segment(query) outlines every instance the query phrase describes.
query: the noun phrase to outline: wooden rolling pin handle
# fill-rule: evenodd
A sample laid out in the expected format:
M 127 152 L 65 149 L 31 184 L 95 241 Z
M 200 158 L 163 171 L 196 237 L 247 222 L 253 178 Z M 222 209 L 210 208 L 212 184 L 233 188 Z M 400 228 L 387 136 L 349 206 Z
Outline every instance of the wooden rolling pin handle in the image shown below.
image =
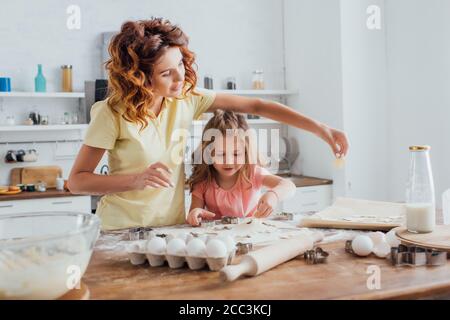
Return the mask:
M 280 264 L 293 258 L 298 255 L 303 254 L 305 250 L 312 249 L 312 248 L 316 242 L 323 240 L 324 236 L 322 232 L 314 232 L 312 235 L 308 236 L 303 235 L 297 238 L 282 240 L 275 244 L 252 252 L 244 256 L 239 264 L 226 266 L 220 270 L 220 275 L 221 279 L 227 281 L 233 281 L 243 275 L 254 276 L 264 272 Z
M 220 272 L 220 276 L 223 281 L 233 281 L 243 275 L 253 275 L 256 271 L 256 265 L 254 265 L 254 261 L 250 259 L 243 259 L 239 264 L 226 266 L 227 267 L 222 268 Z

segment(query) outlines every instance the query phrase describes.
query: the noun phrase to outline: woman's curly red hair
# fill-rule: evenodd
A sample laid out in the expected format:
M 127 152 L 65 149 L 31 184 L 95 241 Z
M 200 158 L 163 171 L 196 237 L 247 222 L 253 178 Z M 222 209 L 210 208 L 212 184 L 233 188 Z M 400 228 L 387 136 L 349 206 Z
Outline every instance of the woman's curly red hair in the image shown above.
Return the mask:
M 123 24 L 120 32 L 113 37 L 109 46 L 110 59 L 104 64 L 109 73 L 108 98 L 108 105 L 112 110 L 117 111 L 117 106 L 122 104 L 124 108 L 123 118 L 128 121 L 140 124 L 143 130 L 148 124 L 148 118 L 152 115 L 149 109 L 154 101 L 154 97 L 151 80 L 155 64 L 168 48 L 177 46 L 182 54 L 185 71 L 185 83 L 183 91 L 183 97 L 195 88 L 197 80 L 196 72 L 193 67 L 195 63 L 195 54 L 188 49 L 188 37 L 179 27 L 161 18 L 153 18 L 149 20 L 129 21 Z

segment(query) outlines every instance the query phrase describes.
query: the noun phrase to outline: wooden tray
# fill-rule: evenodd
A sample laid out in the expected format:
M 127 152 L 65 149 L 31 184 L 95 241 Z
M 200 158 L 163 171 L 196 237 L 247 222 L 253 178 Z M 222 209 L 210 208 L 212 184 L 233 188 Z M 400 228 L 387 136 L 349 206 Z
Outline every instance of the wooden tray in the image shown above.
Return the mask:
M 365 223 L 361 222 L 339 221 L 327 220 L 323 219 L 303 218 L 300 222 L 299 227 L 318 228 L 344 229 L 366 230 L 379 231 L 388 231 L 399 226 L 398 224 L 378 223 Z
M 9 191 L 0 191 L 0 195 L 12 195 L 17 194 L 22 192 L 22 190 L 11 191 L 7 190 Z
M 427 248 L 450 252 L 450 225 L 437 225 L 434 231 L 430 233 L 426 233 L 418 234 L 409 232 L 405 227 L 399 227 L 395 229 L 395 232 L 400 241 L 406 244 L 419 246 Z

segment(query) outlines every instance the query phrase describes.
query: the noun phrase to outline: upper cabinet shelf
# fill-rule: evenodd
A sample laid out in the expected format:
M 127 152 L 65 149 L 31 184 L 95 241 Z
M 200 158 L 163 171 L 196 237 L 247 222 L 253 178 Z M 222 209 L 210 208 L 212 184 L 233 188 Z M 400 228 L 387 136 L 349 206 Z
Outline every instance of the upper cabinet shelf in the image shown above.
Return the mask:
M 18 92 L 0 92 L 0 97 L 13 97 L 34 98 L 85 98 L 85 93 L 83 92 L 22 92 L 16 91 Z
M 283 96 L 294 95 L 298 94 L 298 90 L 212 90 L 218 93 L 225 93 L 237 95 L 248 96 Z

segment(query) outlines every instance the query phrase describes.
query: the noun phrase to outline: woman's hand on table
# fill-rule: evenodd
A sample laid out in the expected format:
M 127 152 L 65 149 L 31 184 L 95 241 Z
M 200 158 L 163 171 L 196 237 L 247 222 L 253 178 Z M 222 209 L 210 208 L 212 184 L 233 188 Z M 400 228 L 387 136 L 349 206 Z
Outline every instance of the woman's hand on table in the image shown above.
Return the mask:
M 190 225 L 195 226 L 199 226 L 202 219 L 213 219 L 215 216 L 215 214 L 202 208 L 193 208 L 189 213 L 186 220 Z
M 258 218 L 262 218 L 270 216 L 270 215 L 276 207 L 278 203 L 278 198 L 275 192 L 271 191 L 268 191 L 262 195 L 258 203 L 256 213 L 255 211 L 254 217 Z
M 136 175 L 135 182 L 135 188 L 141 190 L 147 187 L 156 188 L 166 188 L 174 186 L 170 179 L 171 179 L 171 175 L 172 171 L 164 163 L 158 162 L 149 166 L 146 170 L 141 173 Z

